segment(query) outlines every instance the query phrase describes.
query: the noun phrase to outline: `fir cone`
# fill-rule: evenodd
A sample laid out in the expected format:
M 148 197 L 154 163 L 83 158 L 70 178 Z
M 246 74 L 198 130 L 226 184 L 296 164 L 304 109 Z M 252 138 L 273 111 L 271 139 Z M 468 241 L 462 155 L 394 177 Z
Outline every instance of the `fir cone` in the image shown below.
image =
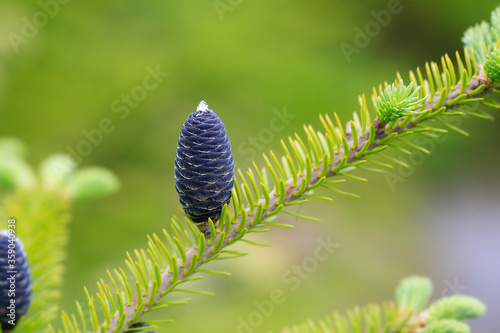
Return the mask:
M 155 332 L 151 330 L 147 331 L 146 330 L 151 327 L 150 326 L 149 324 L 142 322 L 138 322 L 140 323 L 135 323 L 128 328 L 133 330 L 128 330 L 126 331 L 131 333 L 134 332 L 149 333 L 153 333 Z M 144 328 L 144 330 L 138 330 L 138 328 Z
M 19 319 L 27 313 L 30 304 L 32 289 L 32 278 L 24 247 L 21 241 L 7 230 L 0 230 L 0 326 L 5 330 L 14 328 L 13 323 L 18 323 Z
M 195 223 L 200 224 L 207 222 L 210 217 L 213 221 L 219 218 L 222 207 L 230 201 L 231 193 L 234 183 L 234 167 L 229 138 L 222 122 L 216 113 L 209 109 L 206 103 L 202 101 L 195 112 L 191 113 L 185 122 L 180 133 L 175 162 L 175 171 L 176 189 L 179 195 L 180 202 L 185 212 Z

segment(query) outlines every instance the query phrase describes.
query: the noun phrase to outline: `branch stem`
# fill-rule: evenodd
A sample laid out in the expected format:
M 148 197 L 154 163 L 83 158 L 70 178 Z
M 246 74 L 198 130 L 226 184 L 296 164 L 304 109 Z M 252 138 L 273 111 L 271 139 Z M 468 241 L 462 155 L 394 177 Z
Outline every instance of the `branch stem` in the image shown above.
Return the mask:
M 133 298 L 132 304 L 125 306 L 126 322 L 139 317 L 147 310 L 154 306 L 166 292 L 194 273 L 202 264 L 215 256 L 219 255 L 221 250 L 230 245 L 231 241 L 240 237 L 241 232 L 252 229 L 268 216 L 284 204 L 300 198 L 304 190 L 299 190 L 304 177 L 307 184 L 306 189 L 316 184 L 322 177 L 323 162 L 319 162 L 315 167 L 314 163 L 310 178 L 308 180 L 306 173 L 290 179 L 286 182 L 284 199 L 274 190 L 270 192 L 270 201 L 266 209 L 263 209 L 262 214 L 258 214 L 260 221 L 255 221 L 256 214 L 250 215 L 251 208 L 246 206 L 247 219 L 243 229 L 238 228 L 241 221 L 241 214 L 230 226 L 229 233 L 225 230 L 227 226 L 222 226 L 221 230 L 217 233 L 213 242 L 205 247 L 204 251 L 200 254 L 194 246 L 186 250 L 184 266 L 181 258 L 177 259 L 178 272 L 177 278 L 173 280 L 174 274 L 167 268 L 161 274 L 161 282 L 152 303 L 145 304 L 137 313 L 136 307 L 137 303 L 137 293 Z M 481 66 L 478 66 L 478 76 L 471 78 L 469 84 L 463 92 L 460 84 L 455 85 L 443 100 L 439 94 L 434 95 L 432 99 L 426 102 L 424 110 L 430 111 L 426 117 L 413 116 L 419 119 L 415 122 L 409 121 L 401 127 L 397 126 L 404 120 L 400 119 L 389 131 L 391 123 L 382 123 L 376 118 L 373 123 L 376 131 L 375 139 L 367 148 L 363 147 L 369 140 L 369 128 L 362 134 L 357 132 L 357 145 L 353 145 L 352 134 L 347 137 L 347 146 L 341 146 L 328 167 L 325 177 L 331 177 L 339 172 L 338 167 L 342 162 L 343 156 L 347 157 L 344 167 L 363 159 L 366 153 L 384 144 L 379 142 L 393 133 L 400 134 L 413 128 L 438 113 L 455 108 L 469 100 L 477 98 L 493 91 L 490 83 L 486 80 Z M 106 333 L 121 333 L 126 331 L 127 327 L 117 330 L 120 314 L 115 312 Z M 458 99 L 460 103 L 447 105 L 450 101 L 457 100 L 458 95 L 467 94 L 464 99 Z M 483 84 L 487 88 L 478 94 L 473 92 Z M 265 207 L 265 199 L 261 198 L 256 205 Z M 150 299 L 150 295 L 142 295 L 145 303 Z M 148 289 L 150 294 L 153 289 L 151 284 Z M 204 236 L 210 239 L 210 231 Z M 219 237 L 224 237 L 221 246 Z M 185 273 L 192 266 L 189 274 Z M 194 257 L 196 263 L 192 263 Z

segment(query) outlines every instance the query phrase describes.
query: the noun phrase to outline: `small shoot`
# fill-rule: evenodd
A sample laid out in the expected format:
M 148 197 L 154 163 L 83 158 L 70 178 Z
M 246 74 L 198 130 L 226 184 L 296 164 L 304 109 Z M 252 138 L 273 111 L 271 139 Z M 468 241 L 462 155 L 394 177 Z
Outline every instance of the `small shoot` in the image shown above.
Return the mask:
M 496 83 L 500 82 L 500 50 L 496 49 L 493 51 L 488 55 L 484 64 L 484 69 L 487 79 L 492 83 Z
M 454 320 L 439 320 L 441 321 L 434 322 L 425 327 L 420 333 L 470 333 L 470 328 L 467 324 Z
M 396 301 L 398 309 L 402 310 L 405 309 L 409 309 L 418 312 L 423 310 L 427 304 L 431 296 L 433 291 L 433 287 L 432 283 L 429 279 L 425 277 L 416 276 L 412 276 L 402 280 L 399 284 L 396 290 Z
M 414 88 L 413 81 L 407 86 L 404 85 L 403 80 L 400 80 L 398 84 L 393 83 L 392 85 L 387 86 L 379 96 L 377 96 L 376 101 L 377 115 L 381 123 L 388 123 L 404 116 L 422 113 L 422 111 L 418 111 L 421 107 L 423 102 L 427 99 L 427 96 L 421 98 L 419 94 L 420 92 L 420 86 Z
M 427 321 L 429 323 L 440 320 L 447 319 L 452 319 L 460 321 L 464 321 L 473 318 L 481 317 L 485 314 L 486 308 L 484 304 L 478 300 L 472 297 L 460 295 L 456 295 L 439 300 L 429 307 Z

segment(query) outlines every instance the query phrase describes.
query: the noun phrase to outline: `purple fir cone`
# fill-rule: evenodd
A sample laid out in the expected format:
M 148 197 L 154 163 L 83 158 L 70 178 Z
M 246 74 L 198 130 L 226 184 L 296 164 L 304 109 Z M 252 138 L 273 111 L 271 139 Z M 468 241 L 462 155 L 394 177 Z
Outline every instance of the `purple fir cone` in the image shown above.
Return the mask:
M 32 291 L 32 280 L 30 268 L 27 259 L 23 244 L 10 230 L 0 230 L 0 325 L 3 330 L 13 329 L 20 318 L 25 315 L 28 310 L 30 304 Z
M 219 217 L 222 207 L 231 200 L 231 190 L 234 185 L 234 166 L 229 139 L 223 123 L 216 113 L 209 109 L 206 103 L 202 101 L 195 112 L 191 113 L 183 125 L 179 139 L 175 162 L 175 171 L 176 189 L 179 195 L 180 202 L 185 212 L 195 223 L 200 224 L 207 222 L 209 218 L 216 221 Z
M 131 332 L 149 333 L 154 333 L 154 331 L 150 330 L 147 329 L 152 327 L 148 324 L 143 322 L 139 322 L 132 325 L 131 325 L 127 331 L 128 332 L 133 333 Z M 139 329 L 142 328 L 144 329 Z M 149 331 L 146 331 L 147 330 Z

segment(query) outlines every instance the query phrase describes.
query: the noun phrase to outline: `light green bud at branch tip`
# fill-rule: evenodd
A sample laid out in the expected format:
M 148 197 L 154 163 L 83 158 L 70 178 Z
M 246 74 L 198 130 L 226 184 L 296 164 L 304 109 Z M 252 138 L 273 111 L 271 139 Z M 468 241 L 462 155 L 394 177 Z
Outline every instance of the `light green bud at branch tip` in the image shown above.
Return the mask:
M 484 65 L 484 70 L 487 78 L 489 82 L 495 83 L 500 82 L 500 51 L 497 49 L 493 51 L 487 57 L 485 62 Z
M 470 333 L 470 328 L 467 324 L 454 320 L 446 319 L 448 320 L 441 320 L 430 324 L 423 329 L 420 333 Z
M 418 114 L 427 96 L 420 98 L 420 85 L 414 89 L 413 81 L 407 86 L 404 85 L 403 80 L 400 80 L 398 84 L 393 83 L 385 88 L 381 95 L 377 96 L 376 101 L 377 115 L 381 123 L 387 123 L 407 115 Z
M 401 281 L 396 290 L 396 300 L 398 309 L 410 309 L 419 312 L 423 310 L 428 302 L 431 296 L 433 291 L 433 287 L 432 283 L 428 278 L 424 277 L 416 276 L 406 278 Z
M 98 167 L 88 167 L 81 170 L 78 170 L 69 178 L 65 187 L 70 197 L 76 200 L 81 200 L 97 198 L 114 193 L 119 189 L 120 185 L 116 176 L 110 171 L 106 169 Z
M 427 322 L 430 323 L 444 319 L 453 319 L 463 321 L 473 318 L 476 318 L 484 315 L 486 308 L 484 304 L 475 298 L 461 295 L 456 295 L 442 299 L 436 302 L 429 307 L 428 313 Z

